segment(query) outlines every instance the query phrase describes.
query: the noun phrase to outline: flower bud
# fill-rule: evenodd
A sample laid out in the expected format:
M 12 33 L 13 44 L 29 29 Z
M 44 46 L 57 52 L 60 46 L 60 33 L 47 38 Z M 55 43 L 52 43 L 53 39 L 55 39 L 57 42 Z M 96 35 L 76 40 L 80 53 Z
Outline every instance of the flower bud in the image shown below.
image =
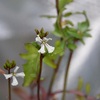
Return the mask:
M 14 68 L 16 65 L 16 64 L 14 60 L 13 59 L 11 63 L 8 59 L 5 64 L 2 66 L 7 70 Z

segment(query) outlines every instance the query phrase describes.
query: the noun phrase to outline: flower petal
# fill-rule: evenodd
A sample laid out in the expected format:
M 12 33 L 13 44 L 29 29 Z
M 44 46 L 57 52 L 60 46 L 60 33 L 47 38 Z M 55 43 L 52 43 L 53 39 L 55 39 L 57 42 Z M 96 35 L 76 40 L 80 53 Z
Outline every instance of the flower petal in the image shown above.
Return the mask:
M 5 77 L 7 79 L 12 77 L 12 74 L 3 74 Z
M 24 78 L 25 75 L 24 72 L 20 72 L 22 73 L 16 73 L 16 77 L 20 77 Z
M 41 52 L 39 53 L 43 54 L 45 53 L 45 48 L 44 44 L 41 44 L 41 47 L 39 51 L 37 52 Z
M 14 86 L 18 85 L 18 82 L 15 76 L 12 77 L 12 81 L 11 85 Z
M 43 40 L 47 41 L 52 40 L 52 38 L 48 38 L 44 37 Z
M 18 71 L 19 67 L 17 65 L 15 69 L 14 68 L 14 73 L 16 73 Z
M 48 51 L 48 53 L 52 53 L 53 52 L 55 48 L 46 43 L 45 45 Z
M 42 41 L 42 40 L 38 34 L 37 37 L 35 39 L 36 41 L 41 43 Z

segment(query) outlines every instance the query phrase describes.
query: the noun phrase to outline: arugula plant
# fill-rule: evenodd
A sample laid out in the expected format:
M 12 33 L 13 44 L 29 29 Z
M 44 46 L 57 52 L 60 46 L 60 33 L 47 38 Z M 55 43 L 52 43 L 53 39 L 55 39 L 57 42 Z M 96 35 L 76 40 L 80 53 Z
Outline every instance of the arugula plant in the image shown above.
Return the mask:
M 55 17 L 55 15 L 42 15 L 42 17 L 47 18 L 55 18 L 56 20 L 53 26 L 54 26 L 54 30 L 52 30 L 51 34 L 57 37 L 57 39 L 54 43 L 54 47 L 49 44 L 48 42 L 49 40 L 53 41 L 52 40 L 51 38 L 47 38 L 49 33 L 44 31 L 44 30 L 42 27 L 41 30 L 36 29 L 35 31 L 36 35 L 35 36 L 35 40 L 29 43 L 27 43 L 25 44 L 25 48 L 27 52 L 23 53 L 20 54 L 21 57 L 27 61 L 25 62 L 27 63 L 23 64 L 24 74 L 23 72 L 24 79 L 23 86 L 26 86 L 30 88 L 30 94 L 26 93 L 22 88 L 18 87 L 17 87 L 13 89 L 15 93 L 21 97 L 21 99 L 28 100 L 56 100 L 55 95 L 59 93 L 62 93 L 62 99 L 60 100 L 66 100 L 66 93 L 71 93 L 76 95 L 76 100 L 91 100 L 89 99 L 93 100 L 96 98 L 89 96 L 89 94 L 91 89 L 90 84 L 86 84 L 86 94 L 81 91 L 83 87 L 83 82 L 82 78 L 79 79 L 77 88 L 74 90 L 67 90 L 68 76 L 68 74 L 70 67 L 71 60 L 74 52 L 76 48 L 77 50 L 77 42 L 82 42 L 84 45 L 84 38 L 86 38 L 91 37 L 90 33 L 89 22 L 87 15 L 85 11 L 79 12 L 67 12 L 67 5 L 75 1 L 73 0 L 55 0 L 55 5 L 57 13 Z M 66 66 L 65 72 L 63 89 L 53 92 L 52 91 L 53 86 L 59 69 L 59 67 L 63 67 L 60 65 L 63 58 L 67 49 L 69 49 L 70 53 L 68 59 L 68 61 L 65 66 Z M 41 75 L 43 68 L 43 63 L 50 67 L 54 69 L 49 86 L 47 92 L 43 86 L 42 88 L 41 82 L 45 81 L 45 79 L 41 77 Z M 70 19 L 69 21 L 68 17 L 75 15 L 75 14 L 84 16 L 85 20 L 82 21 L 77 23 L 77 27 Z M 15 63 L 14 61 L 10 62 L 8 61 L 4 64 L 4 68 L 9 71 L 7 72 L 13 76 L 8 77 L 16 76 L 17 78 L 17 74 L 15 73 L 13 73 L 11 74 L 10 70 L 17 65 Z M 11 88 L 10 83 L 11 85 L 10 79 L 8 80 L 9 86 L 8 84 L 9 94 L 9 100 L 11 100 Z M 4 74 L 7 73 L 0 69 L 0 73 Z M 34 91 L 37 86 L 37 94 L 34 94 Z

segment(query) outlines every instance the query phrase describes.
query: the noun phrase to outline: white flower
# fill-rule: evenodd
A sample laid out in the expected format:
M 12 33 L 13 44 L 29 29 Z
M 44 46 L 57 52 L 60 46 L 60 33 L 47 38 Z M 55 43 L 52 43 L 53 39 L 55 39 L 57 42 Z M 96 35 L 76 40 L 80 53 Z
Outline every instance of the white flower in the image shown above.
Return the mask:
M 14 86 L 18 85 L 18 81 L 17 81 L 16 77 L 20 77 L 24 78 L 25 75 L 24 72 L 16 73 L 19 68 L 17 65 L 13 73 L 9 74 L 4 74 L 4 75 L 6 79 L 11 78 L 12 78 L 12 82 L 11 85 Z
M 39 51 L 37 52 L 41 52 L 39 53 L 44 54 L 46 51 L 47 48 L 48 53 L 52 53 L 53 52 L 55 48 L 51 46 L 47 43 L 50 39 L 51 40 L 53 39 L 49 38 L 44 37 L 42 40 L 39 36 L 40 35 L 37 35 L 36 40 L 36 41 L 41 43 L 41 47 Z

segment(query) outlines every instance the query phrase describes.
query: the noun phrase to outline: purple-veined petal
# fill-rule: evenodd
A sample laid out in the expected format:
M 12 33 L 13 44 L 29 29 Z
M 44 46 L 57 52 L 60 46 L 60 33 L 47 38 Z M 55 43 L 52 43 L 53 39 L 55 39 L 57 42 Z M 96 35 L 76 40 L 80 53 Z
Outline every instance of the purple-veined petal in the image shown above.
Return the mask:
M 17 65 L 14 70 L 14 74 L 15 73 L 18 71 L 19 67 Z
M 18 85 L 18 82 L 15 76 L 12 77 L 12 81 L 11 85 L 14 86 Z
M 21 73 L 16 73 L 16 77 L 20 77 L 24 78 L 25 75 L 24 72 L 19 72 Z
M 44 44 L 41 44 L 41 47 L 39 51 L 37 52 L 41 52 L 39 53 L 43 54 L 45 53 L 45 48 Z
M 7 79 L 12 77 L 12 74 L 3 74 L 5 77 Z
M 45 45 L 48 51 L 48 53 L 52 53 L 53 52 L 55 48 L 46 43 Z
M 36 41 L 41 43 L 42 41 L 42 40 L 39 36 L 38 34 L 37 37 L 35 39 Z

